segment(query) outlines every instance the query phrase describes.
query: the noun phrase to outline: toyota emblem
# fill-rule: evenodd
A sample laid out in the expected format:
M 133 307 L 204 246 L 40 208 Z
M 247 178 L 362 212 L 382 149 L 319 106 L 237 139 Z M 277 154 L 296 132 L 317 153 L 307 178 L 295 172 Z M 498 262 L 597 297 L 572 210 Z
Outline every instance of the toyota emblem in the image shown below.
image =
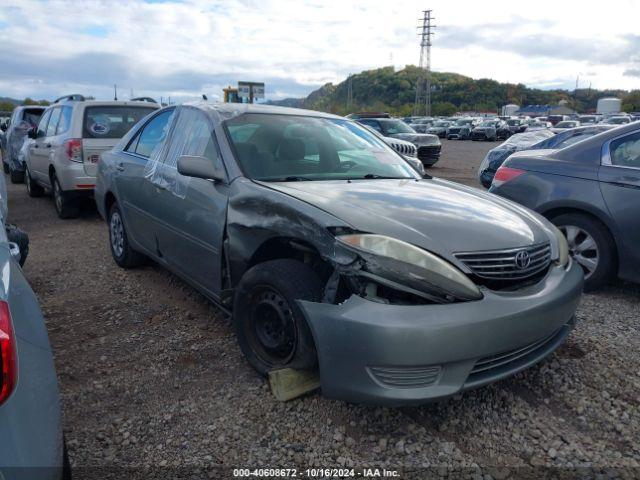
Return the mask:
M 531 260 L 529 253 L 526 251 L 521 251 L 516 254 L 514 261 L 515 265 L 519 270 L 523 270 L 530 266 Z

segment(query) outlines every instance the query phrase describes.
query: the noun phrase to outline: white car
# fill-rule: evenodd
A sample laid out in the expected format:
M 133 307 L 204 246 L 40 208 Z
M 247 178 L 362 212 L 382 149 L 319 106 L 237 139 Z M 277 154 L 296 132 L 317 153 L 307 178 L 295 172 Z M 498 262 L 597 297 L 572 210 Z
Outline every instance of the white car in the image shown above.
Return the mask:
M 57 213 L 62 218 L 72 218 L 78 215 L 78 201 L 81 197 L 93 195 L 97 166 L 101 153 L 110 149 L 140 120 L 161 106 L 155 103 L 140 101 L 105 101 L 85 100 L 77 95 L 62 98 L 45 110 L 37 127 L 29 131 L 30 143 L 28 155 L 25 155 L 25 178 L 29 195 L 33 197 L 41 196 L 45 189 L 52 190 Z

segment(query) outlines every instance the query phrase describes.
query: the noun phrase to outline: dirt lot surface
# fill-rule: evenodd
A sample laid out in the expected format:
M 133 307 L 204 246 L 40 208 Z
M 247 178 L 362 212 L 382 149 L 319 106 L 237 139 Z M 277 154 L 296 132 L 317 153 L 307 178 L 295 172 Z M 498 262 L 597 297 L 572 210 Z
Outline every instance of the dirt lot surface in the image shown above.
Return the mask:
M 180 279 L 152 264 L 130 272 L 118 268 L 112 260 L 107 243 L 107 228 L 89 202 L 78 220 L 59 220 L 49 197 L 29 199 L 24 185 L 9 185 L 9 219 L 30 233 L 31 249 L 25 271 L 47 318 L 62 394 L 66 437 L 76 478 L 98 478 L 96 471 L 87 467 L 132 467 L 138 475 L 168 478 L 189 473 L 200 478 L 223 478 L 230 472 L 211 467 L 298 467 L 298 478 L 307 467 L 369 466 L 403 471 L 400 478 L 454 475 L 477 479 L 539 477 L 546 467 L 561 467 L 557 472 L 573 476 L 578 467 L 596 467 L 609 476 L 628 466 L 628 476 L 640 475 L 640 331 L 640 287 L 618 283 L 596 294 L 585 295 L 578 313 L 578 327 L 562 348 L 540 364 L 508 380 L 437 403 L 415 408 L 392 409 L 349 404 L 326 399 L 318 392 L 288 403 L 277 403 L 263 380 L 251 369 L 239 351 L 229 320 Z M 478 163 L 493 143 L 444 142 L 443 159 L 430 173 L 474 185 Z

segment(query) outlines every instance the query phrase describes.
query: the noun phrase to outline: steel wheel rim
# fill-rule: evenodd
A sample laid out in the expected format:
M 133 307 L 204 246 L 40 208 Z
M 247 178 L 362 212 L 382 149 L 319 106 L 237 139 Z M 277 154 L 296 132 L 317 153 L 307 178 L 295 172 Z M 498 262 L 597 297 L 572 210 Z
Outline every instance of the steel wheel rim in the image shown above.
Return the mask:
M 118 212 L 114 212 L 111 217 L 110 222 L 110 240 L 112 249 L 114 253 L 118 258 L 122 256 L 124 249 L 124 227 L 122 221 Z
M 298 333 L 293 313 L 285 298 L 278 292 L 270 286 L 260 286 L 255 289 L 252 298 L 252 304 L 247 334 L 252 351 L 259 357 L 261 361 L 271 366 L 286 365 L 296 353 L 298 341 Z
M 573 259 L 580 265 L 583 270 L 585 275 L 585 279 L 589 279 L 597 269 L 600 258 L 598 246 L 593 237 L 585 230 L 579 227 L 572 225 L 563 225 L 558 227 L 565 236 L 569 247 L 569 253 Z

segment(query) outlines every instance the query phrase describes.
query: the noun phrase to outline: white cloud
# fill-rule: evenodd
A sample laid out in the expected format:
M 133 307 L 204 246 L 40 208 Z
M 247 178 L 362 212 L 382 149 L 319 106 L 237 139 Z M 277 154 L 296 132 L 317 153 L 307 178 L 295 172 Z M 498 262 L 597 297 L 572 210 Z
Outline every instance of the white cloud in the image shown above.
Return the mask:
M 419 51 L 416 27 L 422 6 L 413 0 L 378 1 L 320 0 L 297 1 L 283 0 L 188 0 L 177 2 L 49 0 L 4 0 L 0 14 L 0 95 L 48 97 L 75 91 L 109 98 L 114 82 L 118 83 L 125 98 L 132 88 L 136 95 L 171 96 L 194 96 L 204 92 L 211 98 L 221 95 L 221 88 L 238 80 L 264 80 L 271 97 L 300 96 L 328 81 L 338 81 L 352 73 L 389 64 L 391 54 L 397 67 L 417 63 Z M 611 2 L 596 15 L 583 3 L 542 0 L 526 3 L 505 3 L 431 0 L 437 26 L 432 53 L 433 69 L 538 86 L 571 85 L 579 74 L 583 87 L 591 83 L 594 88 L 640 88 L 640 77 L 623 73 L 638 71 L 640 38 L 635 27 L 640 14 L 639 2 L 628 0 Z

